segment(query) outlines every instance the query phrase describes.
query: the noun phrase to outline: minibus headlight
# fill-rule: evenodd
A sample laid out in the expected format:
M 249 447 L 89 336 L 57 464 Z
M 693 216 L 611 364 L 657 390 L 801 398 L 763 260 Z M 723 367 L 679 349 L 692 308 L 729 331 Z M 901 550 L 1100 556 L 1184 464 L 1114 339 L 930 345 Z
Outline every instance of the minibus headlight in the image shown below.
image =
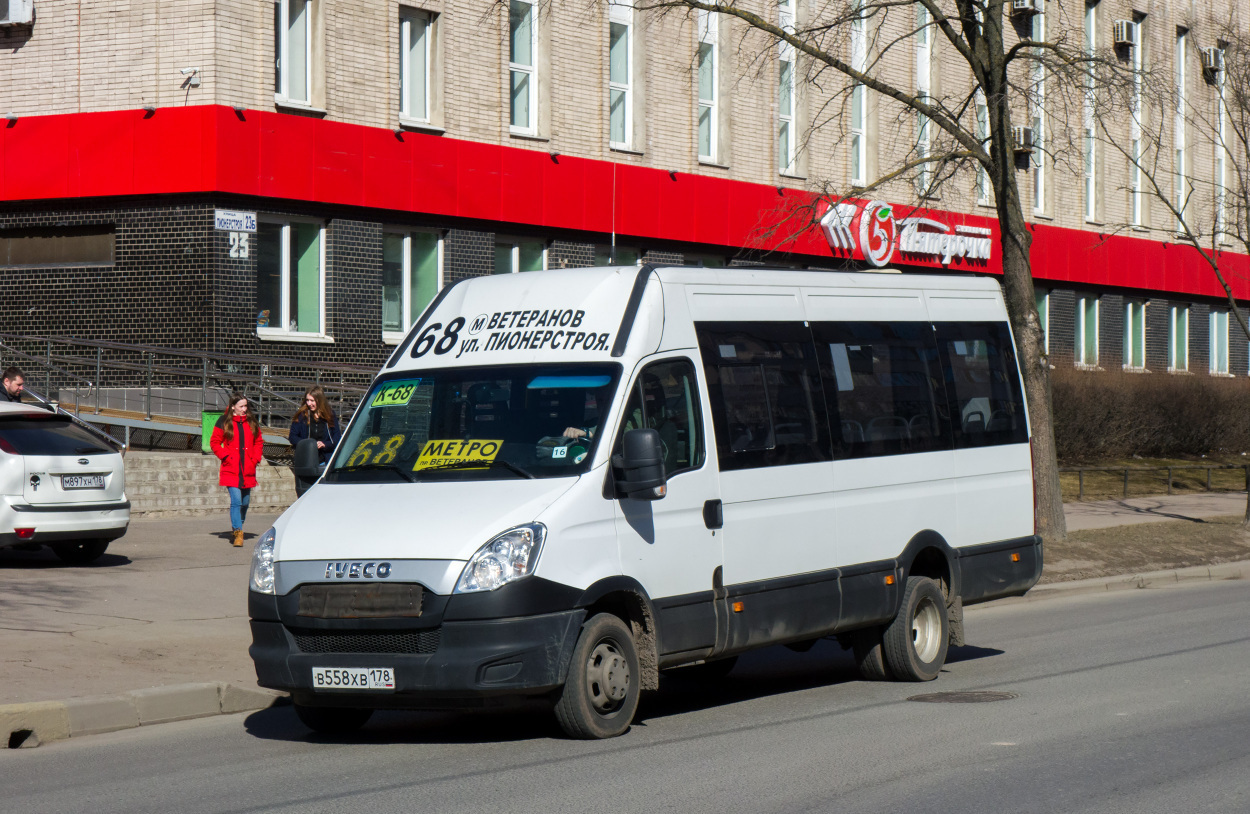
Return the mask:
M 538 522 L 515 527 L 500 534 L 480 548 L 467 563 L 453 593 L 463 593 L 492 590 L 533 573 L 545 538 L 546 527 Z
M 251 590 L 264 594 L 275 594 L 275 584 L 274 547 L 276 539 L 275 529 L 271 527 L 261 536 L 256 545 L 253 555 L 251 569 L 250 584 Z

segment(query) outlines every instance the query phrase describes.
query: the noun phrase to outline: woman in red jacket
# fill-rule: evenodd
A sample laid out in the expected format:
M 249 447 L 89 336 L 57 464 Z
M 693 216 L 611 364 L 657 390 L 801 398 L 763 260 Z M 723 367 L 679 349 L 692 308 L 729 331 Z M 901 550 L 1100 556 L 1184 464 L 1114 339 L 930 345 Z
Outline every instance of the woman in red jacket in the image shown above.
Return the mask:
M 236 392 L 230 395 L 230 411 L 216 422 L 209 445 L 221 462 L 219 483 L 227 488 L 230 496 L 230 513 L 232 528 L 232 543 L 236 548 L 243 545 L 243 524 L 250 500 L 251 489 L 257 485 L 256 470 L 263 453 L 263 442 L 258 419 L 246 397 Z

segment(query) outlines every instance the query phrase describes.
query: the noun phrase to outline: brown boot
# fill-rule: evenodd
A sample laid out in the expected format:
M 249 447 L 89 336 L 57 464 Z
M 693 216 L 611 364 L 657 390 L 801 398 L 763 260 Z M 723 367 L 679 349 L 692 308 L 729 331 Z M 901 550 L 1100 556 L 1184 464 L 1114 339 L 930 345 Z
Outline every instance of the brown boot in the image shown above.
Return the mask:
M 242 529 L 234 529 L 232 543 L 234 547 L 243 547 L 244 533 Z

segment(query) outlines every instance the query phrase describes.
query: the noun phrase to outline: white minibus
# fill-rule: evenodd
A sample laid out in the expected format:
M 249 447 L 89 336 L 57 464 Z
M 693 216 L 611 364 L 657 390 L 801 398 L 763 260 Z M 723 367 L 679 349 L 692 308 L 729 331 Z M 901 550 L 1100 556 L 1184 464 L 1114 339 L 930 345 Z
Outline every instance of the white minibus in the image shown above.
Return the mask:
M 376 708 L 488 707 L 528 699 L 551 704 L 565 733 L 580 738 L 608 738 L 628 730 L 642 690 L 657 689 L 662 670 L 711 681 L 751 649 L 835 638 L 852 651 L 863 678 L 920 681 L 936 678 L 951 644 L 962 645 L 964 605 L 1025 593 L 1040 577 L 1043 550 L 1034 529 L 1029 428 L 1013 340 L 998 282 L 985 277 L 641 266 L 529 272 L 464 280 L 443 289 L 371 384 L 323 475 L 257 542 L 250 579 L 251 654 L 262 686 L 289 691 L 302 722 L 320 732 L 359 728 Z

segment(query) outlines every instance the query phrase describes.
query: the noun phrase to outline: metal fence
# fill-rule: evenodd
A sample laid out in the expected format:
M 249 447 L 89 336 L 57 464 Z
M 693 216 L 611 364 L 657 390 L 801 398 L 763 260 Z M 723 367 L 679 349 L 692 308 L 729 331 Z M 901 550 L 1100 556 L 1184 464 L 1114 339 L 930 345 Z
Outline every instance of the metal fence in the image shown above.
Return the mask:
M 1084 500 L 1086 472 L 1123 472 L 1123 495 L 1126 499 L 1129 495 L 1130 473 L 1154 472 L 1152 473 L 1166 472 L 1167 494 L 1173 494 L 1173 476 L 1176 471 L 1206 470 L 1205 491 L 1212 491 L 1211 483 L 1212 471 L 1225 470 L 1244 470 L 1246 488 L 1250 491 L 1250 464 L 1217 465 L 1213 464 L 1205 465 L 1194 465 L 1165 466 L 1153 467 L 1060 467 L 1059 473 L 1070 473 L 1074 472 L 1078 474 L 1078 500 Z

